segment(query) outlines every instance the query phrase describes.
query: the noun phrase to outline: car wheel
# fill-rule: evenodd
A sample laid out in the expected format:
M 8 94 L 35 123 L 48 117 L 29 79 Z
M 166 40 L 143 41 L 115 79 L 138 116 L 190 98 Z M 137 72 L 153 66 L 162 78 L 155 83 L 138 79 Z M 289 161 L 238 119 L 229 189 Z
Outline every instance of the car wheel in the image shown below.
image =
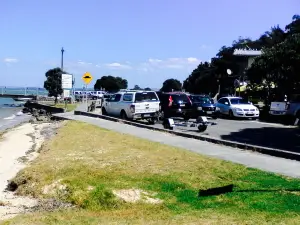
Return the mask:
M 148 124 L 151 125 L 155 125 L 156 121 L 156 119 L 154 118 L 152 118 L 148 120 Z
M 158 115 L 158 119 L 162 121 L 164 117 L 164 115 L 163 111 L 159 111 Z
M 129 119 L 128 118 L 125 111 L 122 110 L 120 114 L 121 119 L 125 120 Z
M 234 118 L 234 115 L 231 109 L 229 112 L 229 116 L 231 120 L 232 119 Z
M 184 117 L 183 115 L 183 119 L 186 121 L 187 121 L 191 118 L 190 117 L 185 115 Z
M 199 132 L 203 132 L 207 129 L 207 125 L 199 125 L 198 128 Z
M 167 112 L 161 111 L 161 120 L 165 120 L 163 119 L 169 118 L 169 116 Z
M 102 115 L 107 115 L 107 112 L 105 108 L 102 108 Z

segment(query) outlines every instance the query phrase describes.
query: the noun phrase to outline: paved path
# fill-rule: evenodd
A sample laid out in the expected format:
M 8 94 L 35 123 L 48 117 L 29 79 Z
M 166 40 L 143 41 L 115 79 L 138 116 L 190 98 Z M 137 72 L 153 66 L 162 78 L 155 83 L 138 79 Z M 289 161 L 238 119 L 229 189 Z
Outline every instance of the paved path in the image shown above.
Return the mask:
M 59 116 L 84 122 L 95 125 L 100 127 L 119 132 L 136 136 L 142 138 L 172 146 L 183 148 L 197 153 L 233 162 L 245 165 L 250 167 L 294 177 L 300 177 L 300 162 L 261 154 L 223 146 L 193 139 L 189 139 L 165 133 L 136 127 L 128 125 L 96 118 L 87 117 L 78 115 L 64 114 L 60 114 Z

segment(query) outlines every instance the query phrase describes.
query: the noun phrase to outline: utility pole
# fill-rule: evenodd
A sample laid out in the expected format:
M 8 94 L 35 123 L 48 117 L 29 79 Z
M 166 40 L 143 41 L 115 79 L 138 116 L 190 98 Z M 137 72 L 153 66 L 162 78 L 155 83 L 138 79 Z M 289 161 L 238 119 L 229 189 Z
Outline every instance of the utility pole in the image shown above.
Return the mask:
M 62 46 L 61 52 L 62 56 L 61 54 L 61 69 L 63 72 L 63 55 L 65 50 L 64 50 Z

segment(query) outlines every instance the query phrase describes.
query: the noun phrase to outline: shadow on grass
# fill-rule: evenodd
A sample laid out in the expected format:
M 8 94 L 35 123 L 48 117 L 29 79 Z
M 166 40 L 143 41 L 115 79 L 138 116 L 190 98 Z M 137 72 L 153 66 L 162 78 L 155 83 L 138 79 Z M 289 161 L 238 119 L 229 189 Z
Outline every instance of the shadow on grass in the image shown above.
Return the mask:
M 249 192 L 253 193 L 260 192 L 300 192 L 300 190 L 299 188 L 295 189 L 257 189 L 239 190 L 234 190 L 234 185 L 232 184 L 228 185 L 219 187 L 211 188 L 204 190 L 199 190 L 198 198 L 199 197 L 215 196 L 217 195 L 229 193 L 245 193 Z
M 169 209 L 178 213 L 184 213 L 190 210 L 208 209 L 209 208 L 224 211 L 238 210 L 242 206 L 243 206 L 240 211 L 244 213 L 250 210 L 257 210 L 267 212 L 281 213 L 292 212 L 300 212 L 300 195 L 299 180 L 295 179 L 289 179 L 270 173 L 260 171 L 250 168 L 248 174 L 239 178 L 234 178 L 229 175 L 209 184 L 209 186 L 204 185 L 201 197 L 199 189 L 197 190 L 194 185 L 192 186 L 169 177 L 153 177 L 144 179 L 143 186 L 146 190 L 150 190 L 158 193 L 157 197 L 163 199 L 166 205 Z M 209 187 L 216 186 L 213 188 Z M 232 183 L 228 185 L 231 181 Z

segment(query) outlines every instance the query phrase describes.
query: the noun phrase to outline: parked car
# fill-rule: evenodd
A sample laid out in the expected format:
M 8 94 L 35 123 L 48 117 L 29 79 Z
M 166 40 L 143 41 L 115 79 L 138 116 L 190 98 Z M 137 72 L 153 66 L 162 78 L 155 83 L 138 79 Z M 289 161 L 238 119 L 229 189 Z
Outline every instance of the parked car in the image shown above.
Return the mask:
M 160 108 L 161 116 L 162 118 L 179 117 L 183 118 L 186 120 L 190 119 L 192 116 L 193 110 L 191 101 L 187 94 L 183 92 L 158 92 L 158 94 L 160 101 Z
M 287 112 L 288 105 L 287 102 L 271 102 L 269 113 L 270 115 L 275 116 L 286 116 Z
M 123 119 L 143 120 L 144 119 L 149 121 L 149 123 L 154 124 L 158 119 L 159 103 L 159 99 L 157 95 L 154 91 L 134 91 L 128 90 L 130 91 L 121 91 L 117 93 L 112 95 L 109 99 L 104 100 L 102 108 L 102 114 L 104 115 L 119 116 Z
M 219 99 L 216 105 L 220 110 L 220 114 L 229 116 L 231 118 L 237 117 L 242 118 L 251 118 L 255 119 L 259 118 L 259 109 L 256 107 L 251 103 L 245 99 L 240 97 L 224 97 Z
M 287 109 L 287 115 L 289 115 L 300 119 L 300 94 L 295 94 L 291 96 L 291 99 L 288 104 Z
M 216 119 L 219 113 L 219 111 L 215 104 L 213 99 L 206 95 L 189 95 L 190 99 L 191 99 L 194 112 L 194 113 L 193 117 L 198 118 L 198 116 L 210 116 L 215 119 Z

